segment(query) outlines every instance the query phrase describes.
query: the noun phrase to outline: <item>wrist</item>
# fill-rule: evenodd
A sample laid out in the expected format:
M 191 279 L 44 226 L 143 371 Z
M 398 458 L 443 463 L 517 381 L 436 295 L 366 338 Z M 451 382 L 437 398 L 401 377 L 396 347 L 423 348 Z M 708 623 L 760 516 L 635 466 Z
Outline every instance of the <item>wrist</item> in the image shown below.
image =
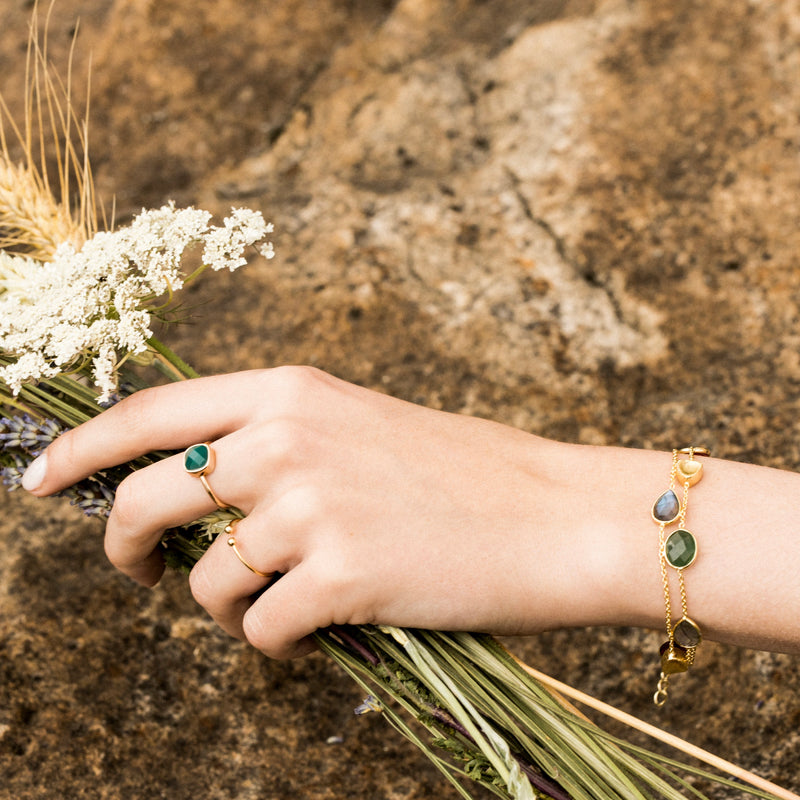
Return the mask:
M 670 454 L 621 448 L 552 443 L 547 444 L 546 472 L 547 476 L 546 520 L 559 542 L 563 560 L 556 574 L 562 624 L 571 626 L 626 625 L 657 628 L 663 624 L 663 593 L 659 566 L 657 530 L 650 517 L 653 502 L 664 490 L 670 462 Z
M 644 450 L 549 443 L 546 469 L 548 490 L 546 498 L 553 535 L 568 538 L 569 548 L 559 588 L 563 609 L 559 612 L 564 625 L 629 625 L 663 631 L 665 624 L 665 596 L 660 566 L 658 527 L 651 518 L 653 504 L 669 486 L 671 453 Z M 800 652 L 800 597 L 794 588 L 800 567 L 800 549 L 795 544 L 795 499 L 800 493 L 800 474 L 712 458 L 703 459 L 705 470 L 702 482 L 693 488 L 686 526 L 698 537 L 698 560 L 685 572 L 692 618 L 698 623 L 705 638 L 750 647 L 791 652 Z M 681 607 L 674 597 L 673 616 Z

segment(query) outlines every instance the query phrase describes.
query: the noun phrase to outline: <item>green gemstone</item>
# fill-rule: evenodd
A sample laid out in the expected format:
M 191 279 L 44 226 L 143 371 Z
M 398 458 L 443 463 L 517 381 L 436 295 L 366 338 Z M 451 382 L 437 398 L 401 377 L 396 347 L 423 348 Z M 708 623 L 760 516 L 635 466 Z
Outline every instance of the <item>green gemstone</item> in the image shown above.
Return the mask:
M 186 450 L 184 456 L 184 466 L 186 471 L 193 474 L 200 473 L 208 467 L 211 455 L 210 447 L 206 444 L 196 444 Z
M 668 537 L 664 545 L 664 554 L 667 561 L 674 569 L 683 569 L 692 564 L 697 555 L 697 543 L 693 534 L 686 530 L 682 529 L 677 529 Z

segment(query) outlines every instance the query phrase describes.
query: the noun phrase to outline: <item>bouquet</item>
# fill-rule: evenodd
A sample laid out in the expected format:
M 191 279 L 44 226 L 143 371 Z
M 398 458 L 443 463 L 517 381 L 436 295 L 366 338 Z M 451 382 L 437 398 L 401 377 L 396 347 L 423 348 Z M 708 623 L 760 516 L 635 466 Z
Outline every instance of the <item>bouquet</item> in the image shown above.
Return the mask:
M 0 126 L 0 474 L 9 491 L 18 487 L 27 465 L 61 433 L 101 413 L 104 408 L 156 380 L 189 380 L 197 374 L 151 331 L 153 318 L 168 321 L 178 312 L 177 293 L 205 271 L 235 270 L 245 265 L 250 249 L 272 259 L 271 227 L 258 211 L 238 208 L 216 226 L 207 211 L 170 205 L 140 212 L 126 227 L 101 225 L 95 205 L 85 126 L 75 113 L 68 94 L 50 73 L 33 31 L 29 53 L 30 103 L 21 133 L 2 105 L 6 127 L 22 146 L 22 162 L 14 163 L 5 130 Z M 317 632 L 318 645 L 364 688 L 365 699 L 355 713 L 378 713 L 426 753 L 463 797 L 470 798 L 470 782 L 481 784 L 499 797 L 529 800 L 536 798 L 681 798 L 684 790 L 703 798 L 686 777 L 695 775 L 763 797 L 793 796 L 697 749 L 688 751 L 754 787 L 665 758 L 608 735 L 585 718 L 565 699 L 567 695 L 644 730 L 645 726 L 522 665 L 490 636 L 373 626 L 331 628 Z M 222 509 L 166 534 L 161 544 L 167 565 L 187 572 L 238 512 Z M 169 454 L 155 453 L 92 476 L 63 493 L 87 515 L 108 516 L 116 488 L 128 473 Z M 35 159 L 47 139 L 57 142 L 55 193 L 46 167 Z M 37 126 L 41 139 L 34 142 L 31 132 Z

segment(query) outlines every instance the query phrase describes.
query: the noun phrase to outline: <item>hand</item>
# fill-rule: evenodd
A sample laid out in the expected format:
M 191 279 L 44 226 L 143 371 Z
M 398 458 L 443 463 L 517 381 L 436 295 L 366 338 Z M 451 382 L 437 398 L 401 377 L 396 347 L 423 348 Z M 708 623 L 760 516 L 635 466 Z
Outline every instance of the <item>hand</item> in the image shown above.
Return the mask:
M 663 628 L 664 610 L 656 531 L 648 513 L 667 485 L 670 453 L 558 444 L 490 421 L 425 409 L 339 380 L 311 368 L 287 367 L 206 378 L 141 391 L 57 440 L 27 472 L 23 484 L 36 495 L 49 495 L 99 470 L 156 450 L 181 450 L 197 442 L 212 441 L 218 462 L 209 479 L 216 494 L 248 515 L 236 528 L 237 545 L 248 562 L 261 571 L 283 573 L 273 585 L 246 569 L 221 536 L 192 570 L 190 581 L 194 595 L 224 629 L 274 657 L 296 656 L 313 649 L 312 632 L 331 624 L 381 623 L 406 627 L 520 633 L 573 625 L 619 624 Z M 704 548 L 690 575 L 691 604 L 706 637 L 757 647 L 800 652 L 800 602 L 796 589 L 800 550 L 796 547 L 794 499 L 800 490 L 800 475 L 708 458 L 706 476 L 693 493 L 691 522 Z M 164 570 L 157 544 L 165 529 L 188 523 L 215 508 L 199 481 L 185 472 L 180 454 L 134 473 L 121 484 L 107 528 L 106 550 L 112 563 L 143 584 L 154 585 Z
M 156 449 L 182 449 L 197 442 L 213 441 L 217 465 L 208 479 L 216 494 L 248 515 L 236 528 L 237 547 L 258 570 L 284 575 L 255 601 L 266 580 L 245 569 L 221 536 L 191 572 L 192 593 L 224 629 L 276 657 L 298 655 L 312 648 L 309 633 L 332 623 L 382 623 L 406 626 L 515 633 L 587 621 L 586 562 L 568 503 L 558 510 L 558 480 L 553 469 L 555 444 L 493 422 L 435 411 L 352 385 L 313 369 L 288 367 L 200 379 L 141 391 L 84 425 L 61 436 L 47 451 L 45 477 L 34 494 L 50 494 L 96 471 Z M 199 481 L 185 472 L 180 454 L 132 474 L 120 485 L 105 537 L 108 557 L 121 570 L 147 586 L 157 582 L 163 569 L 157 545 L 164 529 L 189 522 L 215 508 Z

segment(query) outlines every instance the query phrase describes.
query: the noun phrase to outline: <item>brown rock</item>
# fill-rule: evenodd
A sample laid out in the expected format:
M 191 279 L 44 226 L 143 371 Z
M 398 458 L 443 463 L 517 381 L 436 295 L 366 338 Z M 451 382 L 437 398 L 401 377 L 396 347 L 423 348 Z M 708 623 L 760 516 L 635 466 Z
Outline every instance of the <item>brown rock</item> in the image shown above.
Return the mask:
M 579 0 L 526 4 L 508 0 L 367 2 L 220 0 L 205 5 L 179 0 L 56 0 L 50 27 L 50 55 L 62 64 L 79 16 L 75 74 L 80 75 L 93 52 L 91 140 L 99 188 L 107 204 L 115 194 L 119 218 L 170 198 L 223 211 L 232 204 L 260 207 L 277 224 L 278 259 L 233 276 L 217 276 L 189 294 L 204 322 L 170 331 L 170 342 L 206 372 L 290 362 L 315 364 L 346 378 L 437 407 L 484 415 L 559 439 L 664 448 L 691 437 L 725 457 L 796 469 L 800 373 L 798 167 L 800 84 L 800 12 L 794 3 Z M 225 638 L 195 609 L 183 579 L 173 575 L 154 593 L 138 590 L 104 564 L 99 529 L 60 504 L 2 495 L 0 507 L 0 774 L 8 797 L 335 798 L 455 798 L 419 755 L 377 719 L 351 717 L 361 693 L 322 657 L 278 665 Z M 548 633 L 518 646 L 536 666 L 800 792 L 796 658 L 702 644 L 698 665 L 678 683 L 665 710 L 651 708 L 659 635 L 626 629 Z M 29 4 L 13 2 L 0 10 L 0 87 L 18 114 Z

